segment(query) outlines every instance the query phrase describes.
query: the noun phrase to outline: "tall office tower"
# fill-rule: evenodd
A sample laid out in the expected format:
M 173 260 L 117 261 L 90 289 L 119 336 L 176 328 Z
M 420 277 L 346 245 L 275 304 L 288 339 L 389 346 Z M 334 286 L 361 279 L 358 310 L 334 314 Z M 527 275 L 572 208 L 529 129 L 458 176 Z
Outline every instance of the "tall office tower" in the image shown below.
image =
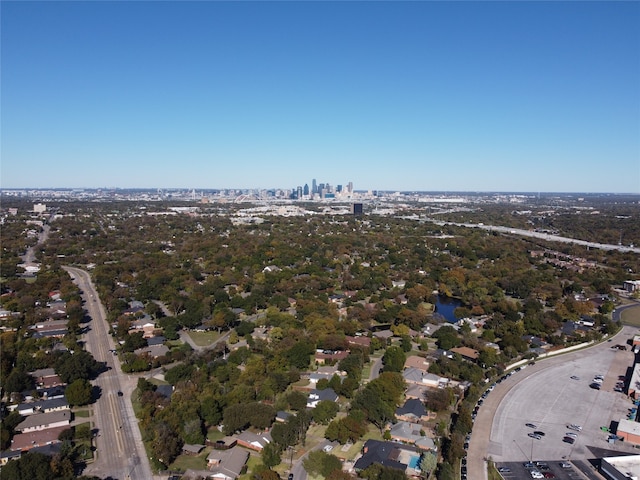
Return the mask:
M 338 184 L 340 185 L 337 185 L 336 190 L 337 193 L 342 193 L 342 185 Z
M 324 183 L 320 183 L 319 185 L 318 183 L 317 189 L 317 193 L 321 193 L 322 190 L 325 189 L 325 185 Z
M 353 215 L 362 215 L 363 213 L 363 204 L 361 203 L 354 203 L 352 204 L 352 208 L 351 210 Z
M 297 198 L 300 199 L 302 198 L 302 195 L 303 191 L 301 186 L 298 186 L 297 189 Z
M 309 188 L 308 184 L 305 184 L 303 188 L 303 193 L 305 197 L 308 196 L 309 196 Z
M 347 189 L 348 193 L 353 193 L 353 182 L 349 182 L 347 186 Z
M 312 182 L 312 188 L 311 192 L 312 194 L 316 194 L 318 191 L 316 179 L 313 179 Z

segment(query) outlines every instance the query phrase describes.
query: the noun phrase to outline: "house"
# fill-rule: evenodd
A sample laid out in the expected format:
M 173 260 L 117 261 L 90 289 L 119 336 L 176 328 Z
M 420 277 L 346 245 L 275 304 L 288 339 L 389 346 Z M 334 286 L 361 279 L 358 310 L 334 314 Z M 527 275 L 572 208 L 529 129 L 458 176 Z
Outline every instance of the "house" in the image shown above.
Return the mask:
M 448 379 L 434 374 L 428 373 L 416 368 L 408 368 L 403 371 L 403 377 L 407 383 L 423 385 L 434 388 L 443 388 L 449 381 Z
M 42 383 L 46 378 L 53 377 L 57 376 L 53 368 L 45 368 L 43 369 L 39 369 L 28 373 L 35 379 L 36 384 Z
M 395 412 L 396 418 L 401 421 L 412 422 L 416 423 L 428 421 L 433 415 L 430 415 L 421 399 L 412 398 L 408 398 L 402 406 L 397 408 Z
M 65 425 L 44 430 L 27 432 L 28 433 L 21 433 L 14 435 L 9 449 L 13 451 L 26 451 L 33 448 L 59 442 L 58 438 L 61 432 L 69 428 L 69 426 Z
M 249 431 L 245 431 L 235 436 L 238 445 L 260 452 L 266 445 L 272 441 L 270 434 L 266 433 L 257 434 Z
M 18 450 L 19 451 L 12 451 L 8 450 L 10 451 L 1 452 L 0 455 L 0 466 L 3 466 L 7 464 L 10 460 L 19 459 L 21 456 L 22 452 Z
M 207 457 L 207 465 L 210 471 L 207 475 L 208 478 L 214 478 L 220 480 L 234 480 L 240 476 L 245 465 L 249 457 L 249 452 L 243 449 L 234 447 L 228 450 L 212 450 Z
M 407 390 L 405 392 L 405 397 L 408 399 L 414 399 L 423 400 L 427 391 L 430 387 L 422 385 L 413 384 L 408 386 Z
M 363 447 L 362 455 L 355 463 L 354 468 L 357 472 L 364 470 L 372 464 L 377 463 L 387 467 L 397 469 L 406 472 L 410 464 L 417 464 L 419 458 L 421 454 L 417 448 L 415 447 L 394 442 L 373 440 L 366 441 Z
M 317 350 L 314 356 L 315 363 L 323 364 L 329 362 L 336 362 L 340 361 L 344 359 L 348 356 L 350 352 L 348 350 L 344 351 L 336 350 L 338 351 L 326 350 Z
M 339 370 L 336 365 L 331 366 L 327 366 L 323 365 L 318 367 L 316 371 L 311 373 L 308 375 L 310 383 L 316 384 L 321 379 L 331 380 L 335 374 L 341 377 L 346 376 L 346 372 Z
M 171 385 L 158 385 L 156 388 L 155 392 L 170 400 L 173 392 L 174 387 Z
M 307 404 L 307 408 L 315 408 L 320 401 L 326 400 L 330 401 L 337 402 L 339 397 L 332 388 L 325 388 L 327 389 L 319 390 L 315 389 L 310 392 L 308 397 Z
M 393 337 L 393 333 L 389 330 L 383 330 L 381 331 L 373 332 L 373 336 L 377 338 L 386 342 L 389 339 Z
M 292 414 L 288 412 L 280 410 L 276 414 L 275 420 L 282 423 L 286 422 Z
M 427 372 L 430 365 L 430 362 L 426 359 L 422 357 L 413 355 L 407 358 L 404 365 L 404 369 L 411 368 L 415 368 Z
M 395 424 L 390 428 L 390 432 L 392 440 L 400 442 L 408 443 L 412 444 L 421 437 L 422 426 L 416 423 L 402 421 Z
M 133 334 L 142 331 L 143 333 L 143 337 L 148 339 L 154 337 L 158 329 L 156 327 L 151 317 L 147 315 L 144 318 L 137 320 L 131 322 L 131 326 L 128 332 L 129 334 Z
M 187 455 L 197 455 L 203 450 L 205 446 L 200 444 L 184 444 L 182 448 L 182 453 L 186 454 Z
M 152 346 L 163 345 L 166 340 L 165 336 L 159 335 L 147 339 L 147 345 L 151 347 Z
M 452 347 L 451 352 L 458 354 L 467 360 L 475 362 L 479 357 L 479 353 L 477 350 L 467 347 L 458 347 L 453 349 Z
M 67 326 L 68 320 L 64 319 L 60 320 L 50 320 L 43 322 L 39 322 L 29 328 L 35 331 L 33 337 L 36 338 L 44 338 L 48 337 L 61 338 L 65 336 L 68 332 Z
M 358 346 L 367 349 L 369 349 L 371 345 L 371 338 L 364 336 L 345 336 L 348 345 L 353 346 Z
M 64 398 L 65 388 L 63 385 L 59 385 L 51 387 L 43 388 L 38 388 L 37 391 L 42 398 L 49 399 L 55 399 Z
M 165 345 L 159 345 L 149 346 L 141 348 L 135 350 L 134 353 L 138 355 L 146 355 L 152 358 L 158 358 L 167 355 L 170 349 Z
M 124 315 L 129 316 L 133 316 L 139 313 L 143 313 L 144 311 L 144 305 L 142 302 L 138 301 L 132 301 L 130 302 L 129 303 L 129 308 L 124 311 Z
M 60 411 L 55 411 L 48 413 L 43 413 L 31 415 L 26 418 L 16 426 L 15 430 L 20 432 L 25 433 L 59 427 L 69 425 L 71 420 L 71 410 L 62 410 Z
M 49 413 L 55 411 L 65 410 L 69 409 L 69 405 L 66 399 L 64 397 L 60 398 L 50 399 L 18 404 L 7 406 L 10 411 L 16 410 L 21 416 L 26 416 L 39 413 Z

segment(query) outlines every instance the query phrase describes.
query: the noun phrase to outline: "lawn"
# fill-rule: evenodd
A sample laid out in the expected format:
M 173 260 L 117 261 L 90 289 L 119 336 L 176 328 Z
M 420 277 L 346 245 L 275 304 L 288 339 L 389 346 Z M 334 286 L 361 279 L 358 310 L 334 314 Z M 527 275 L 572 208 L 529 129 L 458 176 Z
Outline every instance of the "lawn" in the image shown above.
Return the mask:
M 91 416 L 91 412 L 87 409 L 80 409 L 82 410 L 77 410 L 72 413 L 74 413 L 74 417 L 78 417 L 87 418 Z
M 248 460 L 246 473 L 240 476 L 238 480 L 251 480 L 253 477 L 253 472 L 256 466 L 261 465 L 261 460 L 260 456 L 256 455 L 252 452 Z
M 217 427 L 212 427 L 208 429 L 207 435 L 207 439 L 211 441 L 215 441 L 223 439 L 225 436 L 222 432 L 217 429 Z
M 635 327 L 640 327 L 640 305 L 633 308 L 628 308 L 622 311 L 621 316 L 621 322 L 626 325 L 637 326 Z
M 216 340 L 220 337 L 219 333 L 215 331 L 199 332 L 192 331 L 187 333 L 189 335 L 196 345 L 201 346 L 207 346 L 212 344 Z
M 207 457 L 211 450 L 211 448 L 206 448 L 198 455 L 179 455 L 174 462 L 170 465 L 169 469 L 173 471 L 185 471 L 188 469 L 201 470 L 205 470 L 207 466 Z

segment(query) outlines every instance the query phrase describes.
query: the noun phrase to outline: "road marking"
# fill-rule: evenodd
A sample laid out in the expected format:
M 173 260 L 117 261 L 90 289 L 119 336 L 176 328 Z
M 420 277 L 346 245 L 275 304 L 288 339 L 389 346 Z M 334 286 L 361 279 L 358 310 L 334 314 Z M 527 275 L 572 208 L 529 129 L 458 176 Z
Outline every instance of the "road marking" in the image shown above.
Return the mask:
M 112 421 L 114 428 L 117 446 L 120 453 L 124 453 L 124 447 L 121 430 L 122 422 L 119 418 L 119 415 L 115 415 L 120 412 L 119 411 L 116 404 L 116 399 L 113 394 L 109 394 L 109 403 L 111 404 L 111 408 L 114 413 L 112 416 Z

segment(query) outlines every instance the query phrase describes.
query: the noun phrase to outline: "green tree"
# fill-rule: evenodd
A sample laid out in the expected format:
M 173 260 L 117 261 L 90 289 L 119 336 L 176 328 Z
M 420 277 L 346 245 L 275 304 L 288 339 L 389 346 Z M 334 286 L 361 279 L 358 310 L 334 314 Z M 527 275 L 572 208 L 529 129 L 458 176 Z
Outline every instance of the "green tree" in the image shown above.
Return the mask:
M 92 402 L 92 386 L 86 379 L 77 379 L 67 386 L 65 390 L 65 396 L 70 405 L 75 406 L 86 405 Z
M 49 480 L 56 477 L 51 468 L 51 457 L 37 452 L 31 452 L 23 455 L 18 459 L 10 461 L 6 465 L 2 467 L 2 478 L 17 480 Z
M 270 468 L 280 464 L 281 460 L 281 451 L 279 447 L 275 442 L 271 442 L 266 445 L 263 449 L 261 455 L 262 461 L 264 465 Z
M 321 424 L 326 425 L 335 417 L 339 410 L 339 407 L 337 403 L 329 400 L 321 400 L 312 411 L 312 416 L 314 421 Z
M 310 452 L 303 462 L 303 466 L 308 473 L 315 476 L 321 476 L 325 478 L 329 476 L 333 471 L 341 469 L 342 464 L 337 457 L 319 450 L 315 450 Z
M 382 362 L 384 366 L 384 372 L 400 372 L 403 370 L 406 357 L 404 350 L 398 346 L 391 346 L 386 349 L 385 353 L 382 358 Z
M 434 453 L 430 452 L 422 453 L 422 457 L 420 459 L 420 470 L 428 476 L 435 470 L 438 465 L 438 457 Z
M 384 466 L 375 462 L 360 473 L 360 477 L 365 478 L 368 480 L 406 480 L 407 478 L 404 471 Z

